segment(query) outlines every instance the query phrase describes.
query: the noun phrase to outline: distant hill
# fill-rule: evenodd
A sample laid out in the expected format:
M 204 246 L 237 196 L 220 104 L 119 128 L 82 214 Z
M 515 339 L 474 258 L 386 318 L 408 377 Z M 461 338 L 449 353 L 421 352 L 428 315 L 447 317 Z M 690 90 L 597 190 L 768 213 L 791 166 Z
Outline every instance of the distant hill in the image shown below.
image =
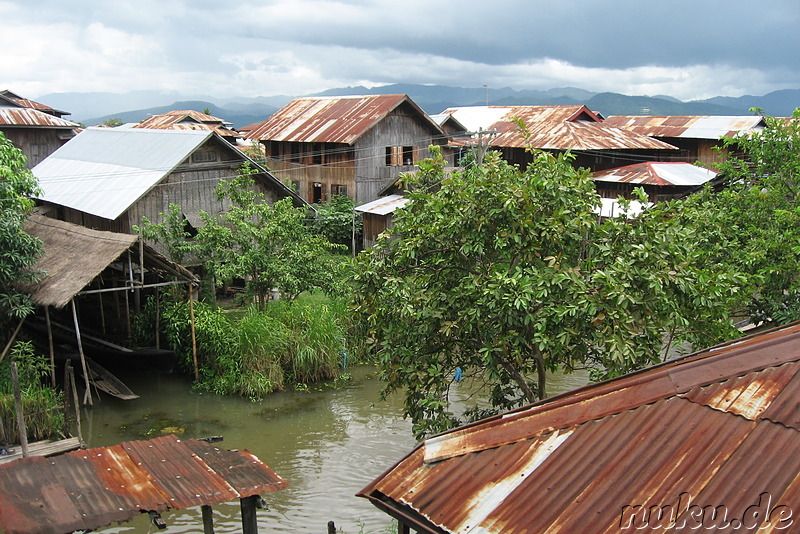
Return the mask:
M 598 93 L 572 87 L 543 90 L 517 90 L 509 88 L 469 88 L 435 85 L 393 84 L 379 87 L 367 88 L 362 86 L 335 88 L 310 96 L 339 96 L 357 94 L 408 94 L 426 113 L 435 114 L 454 106 L 484 105 L 488 99 L 490 105 L 567 105 L 584 104 L 605 116 L 639 114 L 664 115 L 751 115 L 750 108 L 757 107 L 764 109 L 766 114 L 774 116 L 789 116 L 795 108 L 800 107 L 800 90 L 788 90 L 776 91 L 763 96 L 721 97 L 685 102 L 666 95 L 650 96 L 632 96 L 613 93 Z M 125 122 L 138 122 L 151 115 L 177 109 L 211 110 L 213 115 L 231 122 L 238 128 L 264 120 L 295 97 L 287 95 L 279 95 L 264 97 L 213 97 L 205 95 L 181 95 L 171 92 L 138 91 L 121 94 L 105 93 L 56 93 L 32 97 L 56 108 L 71 112 L 71 119 L 89 125 L 101 123 L 111 118 L 117 118 Z
M 202 112 L 207 109 L 211 115 L 232 123 L 236 129 L 264 120 L 276 112 L 279 108 L 263 104 L 254 103 L 243 105 L 239 105 L 232 108 L 223 108 L 206 101 L 176 101 L 170 105 L 154 107 L 116 113 L 88 119 L 81 122 L 87 126 L 92 126 L 103 123 L 110 119 L 118 119 L 124 123 L 131 123 L 140 122 L 150 116 L 162 114 L 174 110 L 193 110 Z

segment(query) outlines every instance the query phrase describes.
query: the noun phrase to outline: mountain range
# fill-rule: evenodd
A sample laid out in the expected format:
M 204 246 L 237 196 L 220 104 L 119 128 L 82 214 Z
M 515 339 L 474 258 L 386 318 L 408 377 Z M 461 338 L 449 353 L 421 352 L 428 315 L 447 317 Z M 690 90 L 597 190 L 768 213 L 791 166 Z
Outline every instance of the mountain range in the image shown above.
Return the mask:
M 749 109 L 756 107 L 764 110 L 765 114 L 773 116 L 789 116 L 800 104 L 800 89 L 775 91 L 762 96 L 721 97 L 685 102 L 669 96 L 632 96 L 607 92 L 599 93 L 571 87 L 546 90 L 529 90 L 469 88 L 432 85 L 394 84 L 379 87 L 367 88 L 362 86 L 337 88 L 306 96 L 331 96 L 379 94 L 406 94 L 428 114 L 437 114 L 450 107 L 478 105 L 528 105 L 568 105 L 583 104 L 605 116 L 616 115 L 752 115 Z M 123 122 L 138 122 L 150 116 L 178 109 L 210 110 L 210 114 L 233 123 L 236 128 L 264 120 L 295 97 L 286 95 L 264 97 L 214 97 L 206 95 L 188 95 L 172 92 L 150 91 L 138 91 L 126 93 L 51 93 L 34 98 L 48 105 L 71 113 L 71 119 L 89 126 L 103 123 L 110 119 L 117 119 Z

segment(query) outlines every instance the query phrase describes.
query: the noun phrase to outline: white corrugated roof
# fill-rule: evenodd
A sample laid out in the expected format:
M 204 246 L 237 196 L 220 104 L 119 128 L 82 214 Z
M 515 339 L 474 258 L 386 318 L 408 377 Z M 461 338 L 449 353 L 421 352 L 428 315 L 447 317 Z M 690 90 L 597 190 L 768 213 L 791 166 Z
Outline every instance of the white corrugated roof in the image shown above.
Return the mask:
M 764 120 L 759 116 L 704 116 L 699 118 L 686 128 L 686 130 L 679 136 L 683 138 L 718 139 L 721 137 L 729 135 L 733 132 L 740 132 L 757 131 L 764 128 L 760 123 Z
M 410 200 L 401 195 L 394 194 L 381 197 L 368 203 L 355 207 L 354 210 L 360 212 L 381 215 L 392 213 L 397 209 L 404 207 Z
M 512 108 L 510 107 L 493 106 L 489 107 L 485 106 L 468 106 L 466 107 L 459 107 L 453 108 L 452 115 L 469 131 L 476 132 L 482 129 L 486 130 L 493 124 L 504 118 Z
M 601 198 L 601 205 L 593 210 L 594 212 L 602 217 L 614 217 L 625 216 L 628 218 L 634 218 L 647 208 L 653 205 L 652 203 L 648 203 L 644 204 L 636 200 L 632 200 L 628 209 L 624 210 L 617 199 Z
M 135 129 L 89 128 L 79 134 L 32 169 L 39 182 L 42 200 L 64 206 L 109 219 L 115 219 L 151 189 L 212 135 L 211 131 L 158 130 Z
M 637 184 L 684 186 L 700 186 L 715 178 L 718 172 L 686 162 L 646 162 L 597 172 L 591 174 L 595 181 Z

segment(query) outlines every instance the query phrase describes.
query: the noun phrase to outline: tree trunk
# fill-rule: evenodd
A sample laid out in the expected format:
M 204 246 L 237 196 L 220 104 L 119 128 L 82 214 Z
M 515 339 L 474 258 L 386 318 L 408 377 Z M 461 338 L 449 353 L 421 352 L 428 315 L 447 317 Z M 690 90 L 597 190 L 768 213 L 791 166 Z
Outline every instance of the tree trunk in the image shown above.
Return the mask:
M 537 400 L 536 393 L 530 387 L 525 378 L 513 364 L 509 362 L 503 362 L 503 367 L 510 375 L 522 392 L 527 403 L 532 403 Z
M 537 370 L 537 376 L 538 396 L 540 400 L 547 398 L 546 389 L 546 368 L 545 368 L 543 355 L 540 353 L 538 349 L 534 349 L 534 359 L 536 360 Z

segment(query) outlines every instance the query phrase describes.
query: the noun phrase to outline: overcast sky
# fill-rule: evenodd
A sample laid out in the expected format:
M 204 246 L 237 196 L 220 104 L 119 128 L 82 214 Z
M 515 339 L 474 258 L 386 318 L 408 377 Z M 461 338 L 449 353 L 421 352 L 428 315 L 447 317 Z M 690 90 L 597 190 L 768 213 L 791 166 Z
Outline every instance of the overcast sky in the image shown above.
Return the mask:
M 459 0 L 234 0 L 229 2 L 214 0 L 0 0 L 1 87 L 31 98 L 48 93 L 104 91 L 120 93 L 144 88 L 219 97 L 238 96 L 303 95 L 335 87 L 405 83 L 497 88 L 542 89 L 571 86 L 598 92 L 609 91 L 632 95 L 670 95 L 687 101 L 715 96 L 762 95 L 778 89 L 800 89 L 800 0 Z

